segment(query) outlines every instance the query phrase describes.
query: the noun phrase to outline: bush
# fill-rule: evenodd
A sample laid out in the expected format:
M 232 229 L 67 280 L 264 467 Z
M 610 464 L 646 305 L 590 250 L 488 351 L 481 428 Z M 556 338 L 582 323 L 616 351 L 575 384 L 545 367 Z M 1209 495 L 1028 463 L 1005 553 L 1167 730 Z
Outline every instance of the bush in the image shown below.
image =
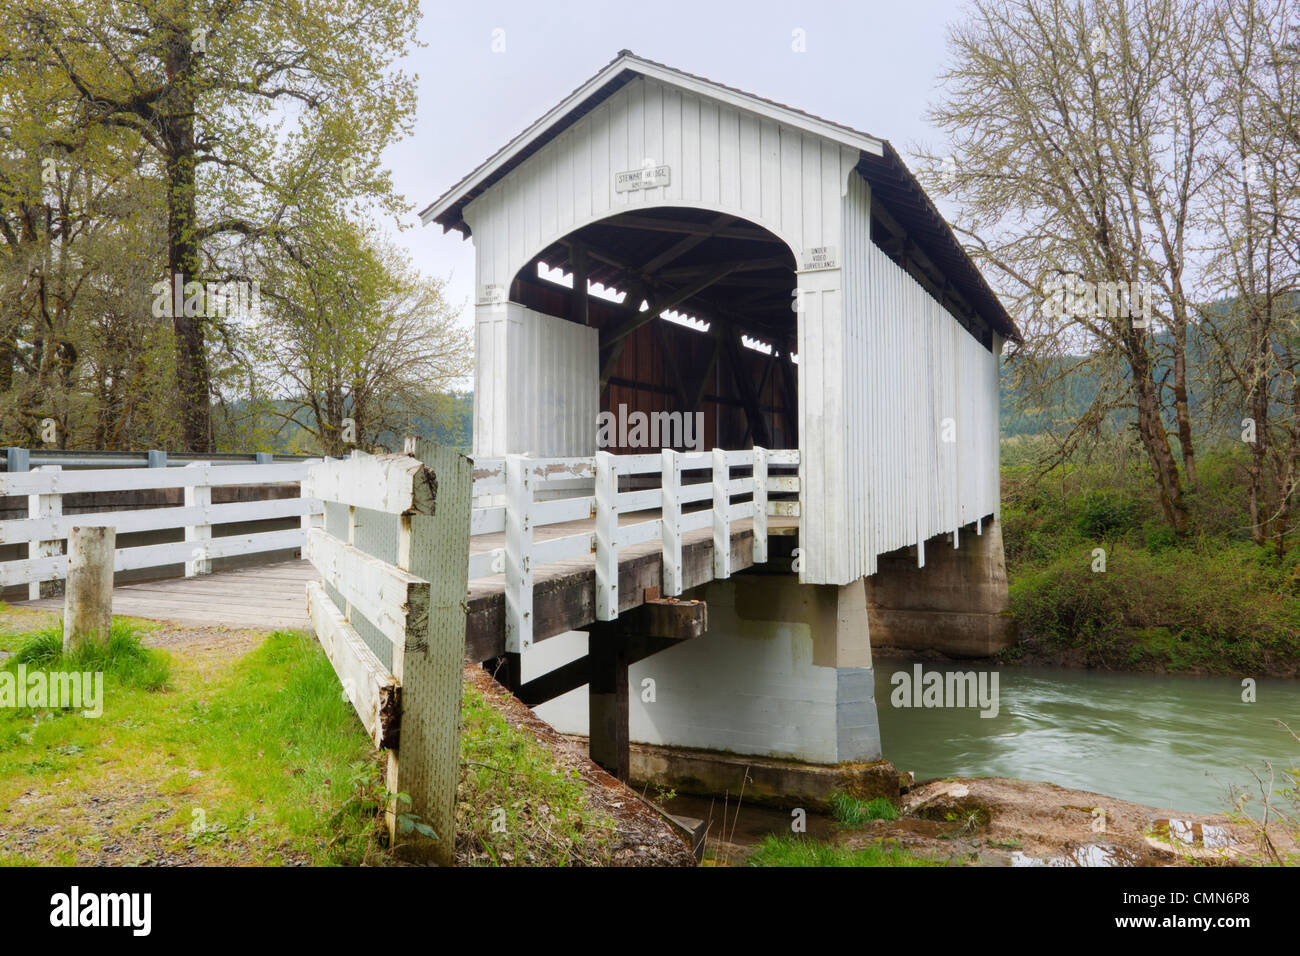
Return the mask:
M 1102 491 L 1089 491 L 1086 495 L 1075 521 L 1076 529 L 1086 538 L 1097 540 L 1108 540 L 1132 530 L 1138 521 L 1139 509 L 1135 502 L 1117 493 Z
M 1111 548 L 1105 573 L 1093 572 L 1091 551 L 1080 549 L 1062 555 L 1046 567 L 1020 576 L 1011 586 L 1012 609 L 1023 640 L 1051 648 L 1080 650 L 1088 665 L 1108 667 L 1147 666 L 1225 673 L 1258 673 L 1276 665 L 1284 670 L 1293 666 L 1300 649 L 1300 610 L 1295 601 L 1274 593 L 1272 577 L 1256 562 L 1253 547 L 1219 546 L 1203 549 L 1173 549 L 1156 554 L 1128 548 Z

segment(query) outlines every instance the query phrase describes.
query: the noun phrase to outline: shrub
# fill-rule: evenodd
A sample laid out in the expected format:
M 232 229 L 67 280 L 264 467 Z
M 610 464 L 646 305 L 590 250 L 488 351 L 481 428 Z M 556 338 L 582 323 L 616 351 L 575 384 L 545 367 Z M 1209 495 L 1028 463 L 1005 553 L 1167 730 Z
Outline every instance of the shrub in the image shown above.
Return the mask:
M 1132 530 L 1137 523 L 1139 509 L 1134 501 L 1118 493 L 1106 491 L 1090 491 L 1085 496 L 1075 521 L 1076 529 L 1087 538 L 1097 540 L 1110 539 Z
M 1091 571 L 1092 555 L 1081 549 L 1062 555 L 1046 567 L 1018 577 L 1011 587 L 1012 610 L 1024 641 L 1083 651 L 1086 663 L 1098 666 L 1132 666 L 1139 663 L 1231 673 L 1256 672 L 1272 663 L 1292 661 L 1300 650 L 1300 610 L 1293 599 L 1272 593 L 1272 577 L 1257 565 L 1252 547 L 1218 546 L 1204 549 L 1172 549 L 1158 554 L 1127 548 L 1111 548 L 1104 574 Z

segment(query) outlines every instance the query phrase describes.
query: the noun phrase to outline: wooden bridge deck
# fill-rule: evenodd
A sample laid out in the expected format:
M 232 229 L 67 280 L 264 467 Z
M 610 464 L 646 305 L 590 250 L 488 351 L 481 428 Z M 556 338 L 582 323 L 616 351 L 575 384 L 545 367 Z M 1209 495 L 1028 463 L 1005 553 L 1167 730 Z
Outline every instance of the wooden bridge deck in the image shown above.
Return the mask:
M 288 628 L 310 629 L 305 596 L 306 582 L 320 579 L 309 561 L 301 560 L 252 567 L 189 578 L 177 578 L 120 585 L 113 590 L 115 614 L 193 625 L 267 629 Z M 534 633 L 535 641 L 584 627 L 595 620 L 595 581 L 594 558 L 552 563 L 534 570 Z M 505 615 L 504 575 L 470 581 L 466 658 L 482 661 L 504 653 Z M 642 604 L 646 588 L 662 587 L 662 545 L 658 539 L 619 550 L 620 613 Z M 713 542 L 710 528 L 683 535 L 683 585 L 688 590 L 713 580 Z M 731 527 L 732 571 L 752 567 L 752 519 L 736 520 Z M 789 550 L 777 544 L 798 534 L 798 518 L 771 516 L 769 520 L 769 547 L 772 561 L 786 561 Z M 594 531 L 593 519 L 537 527 L 536 540 Z M 471 553 L 480 553 L 504 546 L 504 534 L 472 536 Z M 62 596 L 14 604 L 18 606 L 62 610 Z M 655 519 L 657 511 L 622 515 L 619 522 L 629 524 Z
M 115 614 L 198 626 L 222 626 L 234 628 L 277 629 L 282 628 L 306 629 L 310 627 L 305 600 L 305 586 L 308 581 L 320 579 L 315 569 L 307 560 L 297 560 L 215 573 L 191 578 L 174 578 L 119 585 L 113 589 L 113 610 Z M 62 611 L 64 598 L 60 596 L 25 602 L 11 602 L 16 606 Z

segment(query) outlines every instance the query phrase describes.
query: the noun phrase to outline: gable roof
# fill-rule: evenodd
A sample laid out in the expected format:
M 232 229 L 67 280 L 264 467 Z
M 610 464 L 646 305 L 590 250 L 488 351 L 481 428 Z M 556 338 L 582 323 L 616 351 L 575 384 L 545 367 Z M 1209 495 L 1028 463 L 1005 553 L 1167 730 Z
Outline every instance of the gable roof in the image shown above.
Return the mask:
M 780 103 L 639 57 L 624 49 L 605 67 L 420 212 L 422 224 L 437 223 L 446 231 L 455 228 L 467 236 L 471 233 L 463 215 L 464 207 L 633 79 L 642 76 L 737 107 L 858 150 L 860 156 L 857 168 L 881 203 L 955 288 L 962 293 L 975 309 L 1002 337 L 1022 341 L 1017 327 L 922 187 L 888 141 Z

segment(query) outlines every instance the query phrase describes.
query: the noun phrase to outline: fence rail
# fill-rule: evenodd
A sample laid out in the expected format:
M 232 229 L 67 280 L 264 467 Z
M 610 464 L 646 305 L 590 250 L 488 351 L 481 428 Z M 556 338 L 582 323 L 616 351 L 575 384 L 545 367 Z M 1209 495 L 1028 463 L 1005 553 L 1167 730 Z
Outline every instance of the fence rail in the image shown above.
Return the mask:
M 394 802 L 387 814 L 391 840 L 416 857 L 449 865 L 454 858 L 455 794 L 459 763 L 459 719 L 461 668 L 465 644 L 465 604 L 471 482 L 469 461 L 451 450 L 412 440 L 409 455 L 360 456 L 310 465 L 303 490 L 347 509 L 346 541 L 323 528 L 311 528 L 304 551 L 324 580 L 307 584 L 308 607 L 314 630 L 374 744 L 389 750 L 387 789 L 410 797 L 409 811 Z M 398 519 L 398 534 L 395 564 L 357 548 L 358 511 L 378 512 Z M 390 643 L 392 667 L 385 667 L 357 629 L 358 617 L 367 621 Z
M 79 525 L 113 526 L 119 534 L 176 530 L 185 533 L 182 541 L 120 548 L 115 552 L 114 571 L 133 571 L 184 563 L 186 576 L 209 573 L 213 559 L 303 548 L 307 530 L 318 521 L 323 509 L 319 500 L 307 497 L 212 503 L 213 487 L 300 483 L 307 475 L 308 461 L 253 464 L 220 464 L 202 461 L 171 468 L 92 469 L 65 471 L 59 465 L 42 465 L 33 470 L 0 473 L 0 496 L 28 496 L 27 518 L 0 521 L 0 544 L 27 545 L 27 558 L 0 562 L 0 588 L 27 583 L 31 599 L 40 598 L 42 583 L 66 578 L 67 562 L 63 544 L 71 527 Z M 63 496 L 72 494 L 166 490 L 183 489 L 184 505 L 75 514 L 64 514 Z M 221 525 L 299 518 L 300 528 L 213 537 L 213 528 Z
M 757 564 L 768 560 L 768 516 L 798 516 L 798 500 L 773 500 L 769 496 L 798 496 L 800 478 L 794 473 L 772 475 L 771 468 L 792 472 L 799 464 L 799 451 L 756 448 L 742 451 L 681 452 L 666 450 L 658 454 L 622 455 L 600 452 L 589 458 L 534 458 L 520 455 L 474 460 L 474 496 L 491 502 L 473 510 L 470 535 L 504 534 L 504 544 L 469 556 L 469 580 L 505 575 L 506 649 L 521 653 L 533 644 L 533 580 L 535 571 L 544 565 L 594 556 L 596 575 L 596 618 L 605 622 L 618 617 L 618 566 L 620 550 L 661 540 L 665 597 L 682 594 L 682 538 L 691 531 L 713 529 L 715 578 L 731 576 L 731 525 L 740 520 L 753 519 L 753 559 Z M 537 528 L 594 519 L 594 527 L 539 541 L 535 537 Z M 592 494 L 569 494 L 578 481 L 592 482 Z M 644 519 L 621 523 L 622 516 L 636 516 Z M 733 469 L 750 473 L 733 477 Z

